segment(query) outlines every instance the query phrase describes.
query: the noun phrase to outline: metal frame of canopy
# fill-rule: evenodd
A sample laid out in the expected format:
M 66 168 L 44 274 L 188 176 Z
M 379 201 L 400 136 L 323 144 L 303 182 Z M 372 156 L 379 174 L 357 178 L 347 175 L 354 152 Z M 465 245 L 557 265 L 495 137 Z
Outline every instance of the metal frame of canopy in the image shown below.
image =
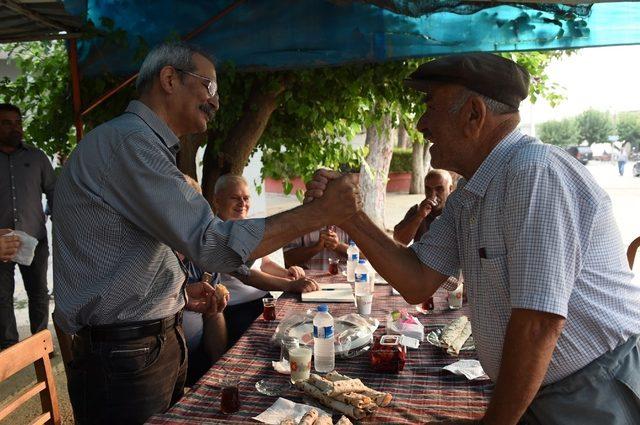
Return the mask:
M 0 0 L 0 42 L 32 41 L 58 39 L 68 39 L 69 45 L 68 51 L 74 116 L 77 140 L 79 142 L 83 136 L 83 117 L 105 101 L 135 80 L 137 72 L 130 76 L 117 86 L 109 90 L 83 109 L 80 91 L 80 75 L 78 57 L 77 39 L 81 34 L 79 18 L 67 13 L 60 0 Z M 180 38 L 185 41 L 197 36 L 214 23 L 231 12 L 246 1 L 244 0 L 232 0 L 228 6 L 207 20 L 197 28 Z M 527 4 L 536 3 L 577 5 L 585 2 L 578 0 L 566 0 L 541 2 L 532 0 L 506 0 L 498 2 L 491 0 L 476 0 L 462 3 L 489 3 L 493 5 L 515 3 Z M 337 3 L 345 3 L 362 2 L 389 9 L 394 4 L 394 0 L 328 0 Z M 618 2 L 625 0 L 594 0 L 587 4 Z

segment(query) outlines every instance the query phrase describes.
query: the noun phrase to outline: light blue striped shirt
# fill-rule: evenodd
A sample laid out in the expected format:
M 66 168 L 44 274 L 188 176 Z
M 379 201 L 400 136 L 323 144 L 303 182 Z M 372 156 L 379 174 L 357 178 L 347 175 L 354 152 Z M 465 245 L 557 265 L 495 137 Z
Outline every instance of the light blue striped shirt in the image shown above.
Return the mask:
M 56 302 L 56 320 L 66 333 L 75 333 L 84 326 L 153 320 L 170 316 L 183 308 L 185 301 L 181 289 L 185 276 L 173 251 L 179 251 L 206 272 L 230 272 L 241 268 L 263 237 L 265 220 L 259 219 L 223 222 L 214 216 L 207 201 L 187 184 L 177 167 L 175 157 L 180 141 L 166 124 L 150 108 L 138 101 L 132 101 L 124 114 L 92 130 L 80 143 L 67 162 L 57 183 L 55 198 L 53 243 L 54 291 Z
M 461 181 L 457 190 L 449 197 L 442 215 L 432 224 L 429 232 L 411 247 L 423 263 L 446 275 L 454 275 L 462 267 L 471 307 L 473 333 L 481 363 L 488 375 L 495 381 L 498 376 L 506 328 L 513 308 L 527 309 L 557 314 L 566 318 L 565 326 L 552 357 L 543 385 L 555 382 L 580 369 L 606 352 L 615 348 L 640 331 L 640 286 L 633 284 L 620 234 L 613 217 L 611 201 L 586 168 L 559 148 L 542 143 L 515 130 L 497 145 L 468 182 Z

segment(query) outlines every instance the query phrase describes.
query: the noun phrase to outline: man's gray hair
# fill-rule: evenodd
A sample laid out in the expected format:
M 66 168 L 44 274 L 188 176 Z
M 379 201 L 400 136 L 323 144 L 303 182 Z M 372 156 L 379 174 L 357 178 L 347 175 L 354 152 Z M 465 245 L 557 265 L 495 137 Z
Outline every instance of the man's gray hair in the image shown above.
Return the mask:
M 136 83 L 136 88 L 139 94 L 145 93 L 151 89 L 154 80 L 159 74 L 162 68 L 169 66 L 186 71 L 195 71 L 195 66 L 193 63 L 193 55 L 198 54 L 204 57 L 212 63 L 214 62 L 210 55 L 201 49 L 183 42 L 171 42 L 161 44 L 154 47 L 146 56 L 140 68 Z M 180 74 L 180 78 L 184 77 Z
M 499 115 L 510 113 L 517 112 L 514 108 L 510 106 L 466 88 L 463 88 L 457 99 L 453 103 L 449 111 L 453 114 L 458 112 L 471 96 L 479 96 L 485 104 L 488 110 L 494 114 Z
M 214 195 L 218 195 L 224 191 L 229 189 L 231 186 L 243 184 L 249 186 L 246 180 L 243 176 L 231 174 L 224 174 L 218 178 L 214 187 Z
M 426 181 L 430 178 L 435 176 L 439 176 L 443 178 L 450 185 L 452 185 L 453 181 L 453 179 L 450 172 L 446 170 L 442 169 L 431 169 L 426 175 L 424 180 L 426 185 Z

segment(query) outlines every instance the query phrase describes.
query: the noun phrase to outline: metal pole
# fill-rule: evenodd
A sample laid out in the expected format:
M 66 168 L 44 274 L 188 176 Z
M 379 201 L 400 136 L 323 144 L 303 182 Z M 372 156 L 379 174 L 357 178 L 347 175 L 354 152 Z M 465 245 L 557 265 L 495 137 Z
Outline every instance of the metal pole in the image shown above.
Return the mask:
M 76 128 L 76 132 L 77 142 L 79 143 L 83 136 L 83 126 L 81 110 L 80 80 L 78 64 L 77 47 L 77 41 L 75 38 L 70 40 L 69 57 L 69 62 L 72 87 L 72 94 L 74 117 L 74 124 Z

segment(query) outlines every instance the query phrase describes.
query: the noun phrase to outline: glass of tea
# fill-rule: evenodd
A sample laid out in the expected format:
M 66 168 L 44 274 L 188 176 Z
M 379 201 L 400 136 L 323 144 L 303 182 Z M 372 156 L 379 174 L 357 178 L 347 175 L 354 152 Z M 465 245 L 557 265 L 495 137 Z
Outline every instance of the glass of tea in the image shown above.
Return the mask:
M 434 302 L 433 297 L 431 297 L 425 301 L 421 304 L 421 308 L 425 314 L 427 314 L 433 312 L 435 307 L 434 306 Z
M 230 414 L 234 413 L 238 411 L 240 407 L 239 393 L 238 386 L 238 379 L 227 375 L 221 382 L 221 390 L 220 411 L 224 414 Z
M 337 275 L 339 272 L 339 260 L 330 258 L 328 260 L 328 270 L 331 275 Z
M 262 299 L 263 303 L 263 319 L 266 321 L 271 321 L 276 320 L 276 299 L 268 297 Z

